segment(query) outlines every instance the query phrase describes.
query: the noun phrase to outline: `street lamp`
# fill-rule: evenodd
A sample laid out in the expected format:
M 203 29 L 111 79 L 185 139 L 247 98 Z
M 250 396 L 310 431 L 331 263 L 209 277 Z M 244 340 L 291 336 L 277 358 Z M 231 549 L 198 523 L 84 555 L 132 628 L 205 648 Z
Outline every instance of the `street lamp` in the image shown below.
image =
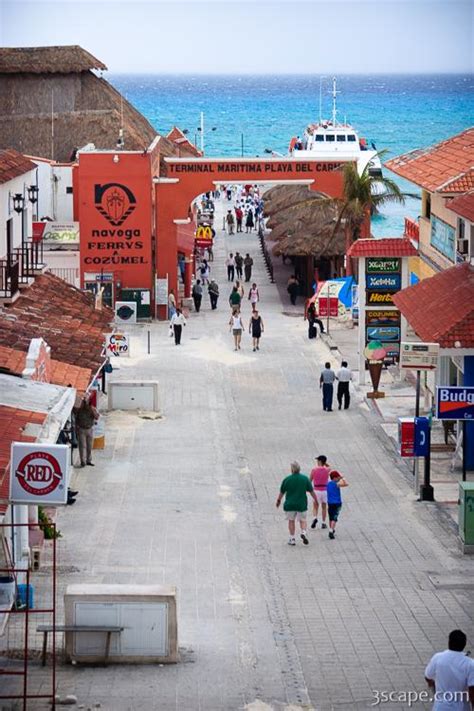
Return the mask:
M 200 112 L 200 125 L 201 126 L 197 127 L 197 131 L 200 135 L 200 149 L 203 154 L 204 154 L 204 135 L 205 131 L 204 126 L 204 112 Z M 213 126 L 210 130 L 213 132 L 217 130 L 217 127 Z
M 24 198 L 23 194 L 19 193 L 17 193 L 12 196 L 13 206 L 14 211 L 18 214 L 19 214 L 23 211 L 25 198 Z
M 37 202 L 39 189 L 36 185 L 33 184 L 27 187 L 28 197 L 30 203 L 34 204 Z

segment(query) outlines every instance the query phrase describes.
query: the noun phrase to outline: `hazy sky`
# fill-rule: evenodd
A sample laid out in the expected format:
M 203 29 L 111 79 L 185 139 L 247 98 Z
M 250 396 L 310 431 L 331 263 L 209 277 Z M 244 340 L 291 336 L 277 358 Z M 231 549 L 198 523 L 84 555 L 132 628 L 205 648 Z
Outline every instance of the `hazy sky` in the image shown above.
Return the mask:
M 111 72 L 184 73 L 290 73 L 468 72 L 473 70 L 473 0 L 323 0 L 279 1 L 241 0 L 232 3 L 225 0 L 180 2 L 102 0 L 76 2 L 72 0 L 42 1 L 0 0 L 0 38 L 2 46 L 30 46 L 79 44 L 104 62 Z

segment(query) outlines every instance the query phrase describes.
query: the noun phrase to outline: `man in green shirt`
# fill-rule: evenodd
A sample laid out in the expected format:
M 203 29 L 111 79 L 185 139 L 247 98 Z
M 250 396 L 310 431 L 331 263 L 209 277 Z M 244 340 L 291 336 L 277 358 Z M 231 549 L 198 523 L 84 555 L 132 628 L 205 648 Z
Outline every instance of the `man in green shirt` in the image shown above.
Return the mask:
M 285 495 L 284 510 L 286 514 L 290 536 L 288 543 L 293 547 L 295 544 L 295 521 L 299 520 L 301 532 L 300 536 L 304 544 L 308 546 L 309 542 L 306 533 L 307 494 L 309 493 L 315 502 L 316 498 L 311 481 L 306 475 L 301 474 L 300 465 L 296 462 L 291 462 L 291 474 L 282 481 L 279 494 L 276 503 L 277 509 L 280 505 L 284 494 Z

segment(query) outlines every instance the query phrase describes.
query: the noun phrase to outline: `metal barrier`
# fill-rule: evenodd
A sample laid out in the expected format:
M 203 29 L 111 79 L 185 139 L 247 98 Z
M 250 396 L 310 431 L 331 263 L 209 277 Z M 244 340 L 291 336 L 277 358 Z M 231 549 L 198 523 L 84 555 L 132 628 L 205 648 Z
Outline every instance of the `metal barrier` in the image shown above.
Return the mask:
M 18 293 L 19 287 L 19 261 L 11 257 L 9 258 L 0 260 L 0 298 L 13 298 Z
M 260 224 L 258 235 L 262 252 L 266 266 L 267 270 L 271 283 L 274 283 L 273 265 L 270 253 L 266 245 L 264 235 L 264 231 Z

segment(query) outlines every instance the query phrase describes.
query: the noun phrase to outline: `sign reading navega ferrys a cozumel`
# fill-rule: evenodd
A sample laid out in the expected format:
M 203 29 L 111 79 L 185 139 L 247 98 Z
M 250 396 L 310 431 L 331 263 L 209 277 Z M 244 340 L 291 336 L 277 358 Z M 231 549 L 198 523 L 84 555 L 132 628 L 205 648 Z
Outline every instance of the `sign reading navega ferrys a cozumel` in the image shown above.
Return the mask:
M 151 276 L 151 243 L 152 223 L 151 180 L 146 161 L 140 154 L 119 154 L 115 163 L 111 154 L 80 154 L 77 182 L 77 207 L 80 225 L 81 275 L 101 272 L 114 273 L 114 281 L 120 282 L 122 286 L 139 287 L 149 287 Z

